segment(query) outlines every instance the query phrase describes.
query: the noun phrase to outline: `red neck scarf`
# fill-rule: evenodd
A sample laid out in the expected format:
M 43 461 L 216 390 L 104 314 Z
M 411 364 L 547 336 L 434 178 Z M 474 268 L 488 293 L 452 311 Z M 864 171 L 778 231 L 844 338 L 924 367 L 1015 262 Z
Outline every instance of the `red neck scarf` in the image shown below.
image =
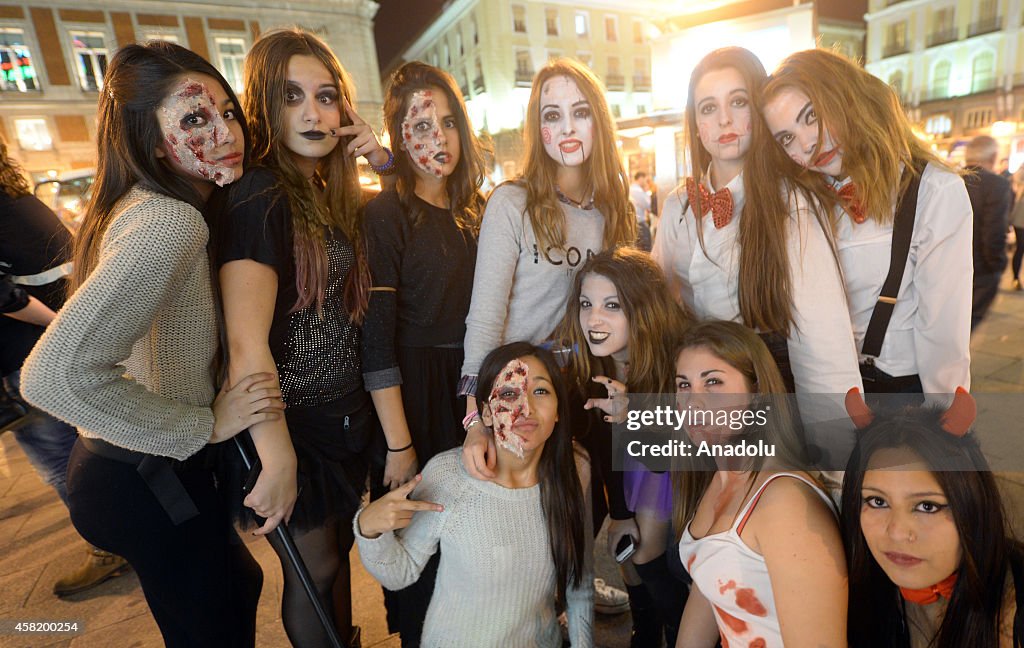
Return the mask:
M 716 229 L 720 229 L 729 224 L 733 216 L 733 200 L 731 192 L 727 187 L 712 193 L 702 184 L 698 184 L 693 177 L 688 177 L 686 181 L 686 191 L 689 204 L 694 207 L 694 212 L 697 218 L 702 218 L 711 210 Z M 696 206 L 698 191 L 701 213 L 697 214 Z
M 863 204 L 860 199 L 857 187 L 853 181 L 836 190 L 841 204 L 854 221 L 859 224 L 866 220 L 866 215 Z
M 951 575 L 934 585 L 921 589 L 911 589 L 900 587 L 901 594 L 905 600 L 920 605 L 928 605 L 937 601 L 940 597 L 949 600 L 958 576 L 958 572 L 954 571 Z

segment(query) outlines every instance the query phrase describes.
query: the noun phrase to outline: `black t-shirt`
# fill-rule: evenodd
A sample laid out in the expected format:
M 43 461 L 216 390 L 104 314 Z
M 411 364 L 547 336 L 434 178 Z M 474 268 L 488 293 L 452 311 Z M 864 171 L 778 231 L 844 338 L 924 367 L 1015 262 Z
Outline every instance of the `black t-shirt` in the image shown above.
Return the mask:
M 458 227 L 449 209 L 438 208 L 414 196 L 415 217 L 401 203 L 395 189 L 381 193 L 366 205 L 364 224 L 372 282 L 375 288 L 393 288 L 395 292 L 378 290 L 372 291 L 364 329 L 364 368 L 368 373 L 397 366 L 395 346 L 425 347 L 459 345 L 465 337 L 465 320 L 469 310 L 478 241 L 474 232 Z
M 277 186 L 278 180 L 273 171 L 265 168 L 247 170 L 240 180 L 232 184 L 214 227 L 214 247 L 217 267 L 234 260 L 250 259 L 274 268 L 278 278 L 276 302 L 269 338 L 270 349 L 278 369 L 284 400 L 290 406 L 318 406 L 338 401 L 353 391 L 362 389 L 360 358 L 360 331 L 349 319 L 343 297 L 345 280 L 354 262 L 354 251 L 351 243 L 340 230 L 325 228 L 329 278 L 321 315 L 314 303 L 292 313 L 298 298 L 291 212 L 286 195 Z
M 19 276 L 37 275 L 67 262 L 70 258 L 71 234 L 52 211 L 32 195 L 21 196 L 14 198 L 0 192 L 0 276 L 12 275 Z M 18 369 L 42 333 L 43 328 L 0 315 L 0 375 L 6 375 Z M 41 285 L 16 285 L 8 278 L 0 282 L 0 301 L 9 306 L 3 310 L 19 310 L 27 304 L 26 294 L 34 296 L 55 311 L 63 307 L 66 291 L 66 281 L 63 277 Z

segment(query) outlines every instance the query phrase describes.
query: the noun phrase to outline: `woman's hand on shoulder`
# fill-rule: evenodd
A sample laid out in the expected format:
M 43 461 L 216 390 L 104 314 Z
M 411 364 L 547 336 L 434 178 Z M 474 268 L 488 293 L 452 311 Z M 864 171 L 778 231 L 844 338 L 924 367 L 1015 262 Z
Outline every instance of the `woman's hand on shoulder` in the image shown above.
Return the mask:
M 416 513 L 422 511 L 441 512 L 445 509 L 442 505 L 425 501 L 411 500 L 407 498 L 422 479 L 422 474 L 418 476 L 367 505 L 358 516 L 359 533 L 365 538 L 374 539 L 386 532 L 408 527 Z
M 225 384 L 218 394 L 212 406 L 215 423 L 209 443 L 219 443 L 230 439 L 242 431 L 258 423 L 277 420 L 282 417 L 285 406 L 276 376 L 270 373 L 262 372 L 249 375 L 230 388 Z
M 625 421 L 627 416 L 629 402 L 627 386 L 620 381 L 604 376 L 595 376 L 591 380 L 606 387 L 608 398 L 590 398 L 584 405 L 585 410 L 598 408 L 605 412 L 604 421 L 612 423 L 621 423 Z
M 415 450 L 410 442 L 409 447 L 397 452 L 388 450 L 386 456 L 383 484 L 393 490 L 413 480 L 418 471 L 418 458 Z

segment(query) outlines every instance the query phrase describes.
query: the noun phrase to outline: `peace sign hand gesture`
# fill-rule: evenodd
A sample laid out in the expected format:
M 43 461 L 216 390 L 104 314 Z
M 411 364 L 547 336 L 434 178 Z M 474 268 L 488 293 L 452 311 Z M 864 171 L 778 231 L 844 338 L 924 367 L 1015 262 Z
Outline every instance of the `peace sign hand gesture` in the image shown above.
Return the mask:
M 605 386 L 608 394 L 608 398 L 591 398 L 584 405 L 584 409 L 588 410 L 596 407 L 605 412 L 604 422 L 621 423 L 626 420 L 629 401 L 627 388 L 623 383 L 605 376 L 595 376 L 591 380 Z
M 382 166 L 386 164 L 389 157 L 377 138 L 370 125 L 365 122 L 354 109 L 346 97 L 343 101 L 344 109 L 351 121 L 351 125 L 330 129 L 330 134 L 335 137 L 351 137 L 346 147 L 347 152 L 355 157 L 365 156 L 372 166 Z
M 393 490 L 366 506 L 359 515 L 358 522 L 359 532 L 364 538 L 374 539 L 386 532 L 407 527 L 411 522 L 414 514 L 420 511 L 443 512 L 443 506 L 432 502 L 409 500 L 408 496 L 422 479 L 422 475 L 418 475 L 413 479 Z

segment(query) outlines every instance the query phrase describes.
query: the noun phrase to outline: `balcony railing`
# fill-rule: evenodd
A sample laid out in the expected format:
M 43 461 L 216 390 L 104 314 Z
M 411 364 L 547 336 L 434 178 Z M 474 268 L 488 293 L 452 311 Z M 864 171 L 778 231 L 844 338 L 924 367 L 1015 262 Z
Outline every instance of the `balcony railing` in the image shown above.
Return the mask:
M 531 70 L 525 70 L 517 68 L 515 72 L 515 82 L 517 87 L 530 87 L 535 73 Z
M 970 90 L 970 94 L 977 94 L 991 91 L 996 89 L 997 85 L 997 79 L 993 75 L 993 77 L 976 82 L 972 81 L 972 85 Z
M 638 92 L 643 91 L 650 91 L 652 87 L 651 77 L 647 75 L 634 75 L 633 80 L 633 90 Z
M 920 99 L 921 102 L 925 102 L 949 99 L 950 97 L 950 93 L 948 87 L 934 88 L 929 88 L 921 92 Z
M 886 7 L 901 3 L 907 0 L 886 0 Z
M 999 31 L 1002 27 L 1002 16 L 993 16 L 970 24 L 968 30 L 968 38 Z
M 928 35 L 926 41 L 929 48 L 948 43 L 958 40 L 959 35 L 959 31 L 957 27 L 953 27 L 933 32 Z
M 618 74 L 610 73 L 605 76 L 606 84 L 608 90 L 623 90 L 625 86 L 625 80 L 623 74 Z
M 910 51 L 909 44 L 904 42 L 905 43 L 891 43 L 884 46 L 882 54 L 882 58 L 887 58 L 907 53 Z

